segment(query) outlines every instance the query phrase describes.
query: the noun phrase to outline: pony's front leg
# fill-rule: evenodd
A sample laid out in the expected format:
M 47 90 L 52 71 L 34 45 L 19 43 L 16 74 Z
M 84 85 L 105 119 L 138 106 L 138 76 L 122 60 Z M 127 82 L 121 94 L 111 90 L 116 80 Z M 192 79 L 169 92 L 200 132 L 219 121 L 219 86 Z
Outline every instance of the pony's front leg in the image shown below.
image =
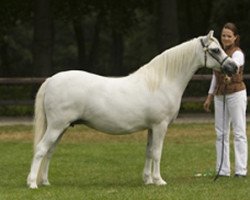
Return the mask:
M 143 178 L 144 182 L 146 185 L 151 184 L 153 184 L 152 173 L 152 131 L 150 128 L 148 131 L 148 139 L 146 151 L 146 160 L 144 169 L 143 174 Z
M 162 179 L 160 172 L 160 163 L 161 159 L 162 151 L 164 140 L 168 125 L 168 123 L 164 122 L 160 124 L 154 127 L 153 126 L 152 143 L 152 149 L 153 167 L 152 177 L 153 179 L 153 183 L 157 185 L 164 185 L 168 184 Z

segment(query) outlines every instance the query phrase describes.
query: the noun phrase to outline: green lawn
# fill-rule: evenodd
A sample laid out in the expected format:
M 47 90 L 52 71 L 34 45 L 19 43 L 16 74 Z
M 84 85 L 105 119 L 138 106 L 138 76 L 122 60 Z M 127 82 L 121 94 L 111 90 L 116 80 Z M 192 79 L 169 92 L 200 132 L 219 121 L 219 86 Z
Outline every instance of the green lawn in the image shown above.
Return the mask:
M 142 174 L 145 158 L 146 132 L 141 132 L 130 135 L 122 136 L 112 136 L 100 133 L 88 128 L 81 126 L 77 126 L 67 131 L 59 145 L 52 159 L 50 170 L 50 178 L 51 186 L 45 187 L 41 187 L 37 190 L 28 189 L 26 185 L 26 178 L 29 171 L 32 155 L 32 128 L 29 126 L 0 126 L 0 200 L 31 199 L 39 200 L 50 199 L 72 199 L 76 200 L 81 199 L 92 200 L 102 199 L 155 200 L 161 199 L 168 200 L 229 200 L 234 199 L 245 200 L 249 199 L 250 188 L 249 177 L 243 179 L 231 178 L 220 178 L 215 182 L 213 181 L 214 175 L 215 153 L 214 143 L 215 137 L 213 124 L 173 124 L 170 128 L 165 140 L 161 166 L 162 177 L 169 183 L 165 186 L 144 186 L 142 179 Z M 232 153 L 232 172 L 233 170 L 233 150 Z M 203 175 L 200 177 L 195 177 L 199 173 Z

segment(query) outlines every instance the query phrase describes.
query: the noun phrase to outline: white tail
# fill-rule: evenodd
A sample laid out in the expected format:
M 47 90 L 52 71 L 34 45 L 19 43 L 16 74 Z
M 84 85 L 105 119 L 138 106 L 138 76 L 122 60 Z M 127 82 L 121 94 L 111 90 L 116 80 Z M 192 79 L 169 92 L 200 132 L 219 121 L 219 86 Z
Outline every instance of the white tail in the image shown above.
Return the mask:
M 44 105 L 45 87 L 47 83 L 47 79 L 41 86 L 38 91 L 36 95 L 35 104 L 35 108 L 34 125 L 34 134 L 35 132 L 34 139 L 34 149 L 35 149 L 37 145 L 43 136 L 46 130 L 47 125 L 45 113 L 44 106 Z

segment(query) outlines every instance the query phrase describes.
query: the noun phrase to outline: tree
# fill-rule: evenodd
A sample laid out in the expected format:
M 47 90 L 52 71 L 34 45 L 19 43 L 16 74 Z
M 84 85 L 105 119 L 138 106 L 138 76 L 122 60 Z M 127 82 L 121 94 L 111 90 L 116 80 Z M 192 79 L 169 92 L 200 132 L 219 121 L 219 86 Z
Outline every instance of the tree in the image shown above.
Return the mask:
M 56 19 L 60 21 L 64 21 L 64 23 L 68 23 L 72 25 L 75 35 L 75 40 L 77 48 L 78 58 L 78 66 L 75 66 L 74 69 L 80 69 L 91 72 L 96 72 L 99 70 L 95 67 L 94 67 L 98 60 L 97 56 L 99 47 L 99 40 L 100 42 L 99 36 L 101 29 L 103 19 L 102 12 L 99 5 L 102 5 L 102 1 L 78 0 L 70 1 L 72 0 L 57 1 L 53 1 L 53 6 L 55 11 L 55 15 Z
M 159 0 L 157 6 L 158 19 L 156 20 L 158 21 L 157 26 L 157 40 L 158 48 L 160 52 L 173 46 L 177 44 L 178 44 L 179 40 L 178 19 L 177 10 L 177 4 L 176 0 Z
M 51 75 L 52 71 L 53 72 L 52 68 L 53 64 L 52 65 L 53 49 L 53 20 L 52 15 L 51 0 L 35 0 L 34 3 L 34 37 L 33 58 L 34 74 L 38 76 L 46 76 Z
M 179 20 L 179 25 L 181 34 L 179 35 L 181 36 L 180 40 L 183 41 L 202 35 L 204 35 L 208 33 L 209 29 L 211 29 L 210 24 L 211 26 L 211 21 L 212 11 L 214 3 L 216 3 L 216 5 L 218 1 L 212 0 L 191 0 L 187 1 L 183 0 L 178 0 Z
M 13 55 L 11 55 L 11 45 L 15 47 L 17 46 L 13 40 L 11 33 L 17 26 L 21 26 L 30 21 L 31 21 L 32 4 L 32 0 L 28 0 L 20 3 L 19 1 L 11 0 L 2 0 L 0 3 L 0 16 L 1 14 L 0 23 L 0 76 L 12 76 L 12 75 L 17 73 L 16 69 L 13 65 L 15 59 Z
M 118 2 L 114 0 L 99 1 L 77 0 L 74 1 L 66 0 L 62 2 L 58 1 L 54 3 L 57 15 L 61 19 L 63 18 L 72 23 L 75 33 L 78 52 L 78 60 L 79 68 L 88 71 L 105 75 L 122 75 L 127 74 L 127 70 L 123 66 L 124 41 L 124 37 L 132 30 L 133 26 L 136 22 L 136 10 L 144 6 L 144 0 L 137 0 L 139 1 L 130 0 L 123 2 Z M 110 51 L 100 52 L 101 46 L 103 46 L 103 41 L 101 41 L 100 37 L 109 39 L 107 39 L 110 44 Z M 100 59 L 107 59 L 110 63 L 106 67 Z M 102 66 L 98 66 L 100 62 Z M 92 27 L 89 27 L 90 23 Z M 105 56 L 108 54 L 109 52 L 109 56 Z

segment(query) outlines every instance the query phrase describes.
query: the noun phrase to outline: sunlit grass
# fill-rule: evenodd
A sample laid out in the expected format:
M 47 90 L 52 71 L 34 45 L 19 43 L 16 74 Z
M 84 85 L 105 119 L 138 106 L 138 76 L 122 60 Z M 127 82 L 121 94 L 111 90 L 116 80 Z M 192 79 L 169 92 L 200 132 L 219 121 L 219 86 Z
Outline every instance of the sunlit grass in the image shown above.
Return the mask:
M 215 183 L 213 180 L 215 160 L 215 150 L 214 148 L 215 136 L 213 123 L 209 124 L 174 124 L 170 127 L 166 137 L 163 152 L 161 166 L 162 177 L 168 182 L 168 185 L 163 187 L 151 186 L 144 186 L 142 179 L 142 171 L 145 159 L 145 148 L 147 135 L 145 131 L 123 136 L 112 136 L 101 133 L 83 126 L 77 126 L 68 130 L 59 144 L 53 157 L 50 169 L 50 181 L 52 185 L 48 187 L 42 187 L 37 190 L 30 190 L 26 185 L 26 177 L 28 173 L 32 156 L 32 126 L 0 126 L 0 200 L 5 199 L 100 199 L 169 199 L 173 200 L 184 199 L 203 199 L 207 200 L 216 199 L 222 200 L 235 199 L 249 199 L 250 185 L 248 177 L 244 179 L 228 178 L 219 178 Z M 200 177 L 194 177 L 199 173 L 203 175 Z M 231 148 L 232 152 L 232 159 L 233 157 L 233 148 Z M 232 171 L 233 169 L 233 159 L 232 160 Z

